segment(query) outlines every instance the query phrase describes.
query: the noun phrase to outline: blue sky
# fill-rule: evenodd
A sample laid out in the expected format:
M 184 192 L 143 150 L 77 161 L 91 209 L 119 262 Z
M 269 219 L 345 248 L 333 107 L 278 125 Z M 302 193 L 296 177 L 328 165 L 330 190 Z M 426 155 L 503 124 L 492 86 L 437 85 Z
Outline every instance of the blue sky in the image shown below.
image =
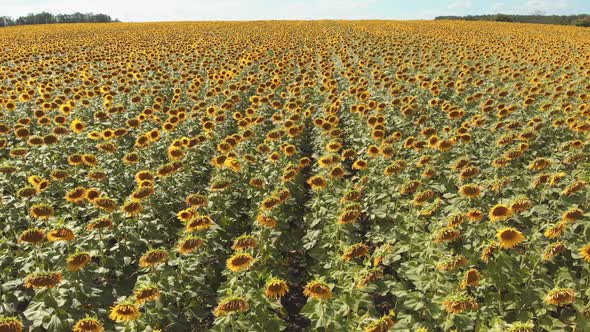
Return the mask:
M 372 18 L 385 19 L 429 19 L 441 15 L 455 15 L 501 13 L 527 14 L 538 12 L 549 14 L 567 14 L 590 13 L 590 0 L 416 0 L 238 0 L 29 0 L 0 0 L 0 16 L 18 17 L 31 12 L 47 11 L 55 13 L 71 13 L 77 11 L 86 12 L 105 13 L 125 21 L 167 21 L 190 20 L 247 20 L 270 19 L 368 19 Z

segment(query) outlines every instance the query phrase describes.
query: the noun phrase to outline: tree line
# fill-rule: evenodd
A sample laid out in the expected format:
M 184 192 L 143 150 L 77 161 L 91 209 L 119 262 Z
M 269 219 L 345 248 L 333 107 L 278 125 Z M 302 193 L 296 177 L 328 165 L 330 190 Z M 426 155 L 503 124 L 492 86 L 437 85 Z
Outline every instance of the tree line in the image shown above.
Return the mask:
M 66 23 L 95 23 L 120 22 L 117 20 L 113 20 L 110 16 L 105 14 L 83 13 L 78 12 L 71 14 L 59 14 L 55 15 L 47 12 L 40 12 L 42 13 L 33 14 L 33 13 L 14 19 L 8 16 L 0 16 L 0 27 L 23 25 L 43 24 Z
M 507 22 L 528 23 L 545 24 L 568 25 L 572 25 L 586 27 L 590 27 L 590 15 L 583 14 L 579 15 L 519 15 L 497 14 L 493 14 L 491 15 L 479 15 L 457 16 L 441 16 L 435 17 L 435 20 L 454 20 L 477 21 L 490 21 Z

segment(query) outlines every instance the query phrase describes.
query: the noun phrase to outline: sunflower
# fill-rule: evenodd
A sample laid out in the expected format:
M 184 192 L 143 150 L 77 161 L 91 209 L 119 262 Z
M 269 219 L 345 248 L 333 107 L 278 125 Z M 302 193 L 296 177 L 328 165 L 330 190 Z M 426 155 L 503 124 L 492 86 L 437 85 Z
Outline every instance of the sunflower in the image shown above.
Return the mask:
M 363 170 L 367 168 L 368 166 L 368 165 L 366 161 L 361 159 L 359 159 L 355 161 L 352 166 L 352 169 L 357 170 Z
M 582 210 L 575 208 L 574 208 L 567 211 L 562 214 L 562 220 L 565 220 L 570 222 L 574 222 L 584 217 L 584 213 Z
M 227 315 L 233 312 L 239 311 L 244 312 L 249 309 L 249 305 L 247 301 L 243 298 L 234 296 L 234 297 L 225 298 L 218 304 L 214 311 L 214 315 L 218 317 Z
M 308 179 L 307 183 L 309 184 L 312 189 L 312 190 L 317 191 L 324 189 L 327 185 L 327 181 L 320 175 L 316 175 Z
M 516 200 L 511 204 L 510 209 L 515 213 L 521 213 L 530 209 L 533 205 L 531 201 L 526 198 L 521 198 Z
M 261 214 L 259 214 L 256 218 L 256 222 L 261 225 L 265 227 L 272 228 L 276 228 L 278 224 L 278 222 L 274 218 Z
M 33 244 L 39 244 L 45 241 L 46 239 L 45 233 L 43 230 L 39 229 L 28 229 L 24 231 L 23 232 L 19 238 L 19 242 L 25 242 Z
M 562 242 L 555 242 L 557 243 L 552 243 L 547 246 L 543 254 L 543 260 L 548 261 L 552 259 L 559 254 L 567 250 L 567 246 Z
M 75 203 L 79 203 L 83 201 L 86 197 L 86 188 L 82 187 L 77 187 L 67 192 L 65 198 L 68 202 Z
M 368 246 L 362 243 L 358 243 L 353 245 L 346 249 L 346 250 L 342 256 L 342 259 L 346 261 L 356 258 L 366 256 L 369 250 Z
M 445 298 L 442 303 L 444 310 L 452 314 L 458 314 L 468 310 L 472 311 L 477 310 L 479 306 L 475 299 L 465 293 L 460 293 L 458 294 L 453 294 Z
M 195 208 L 202 207 L 206 206 L 208 201 L 206 196 L 205 196 L 198 194 L 192 194 L 186 197 L 185 203 L 189 206 Z
M 308 283 L 305 287 L 303 292 L 305 296 L 317 299 L 326 300 L 332 298 L 332 292 L 329 286 L 325 283 L 320 280 L 315 280 Z
M 103 332 L 104 328 L 102 324 L 98 319 L 89 317 L 88 316 L 84 318 L 79 320 L 78 320 L 74 326 L 72 331 L 75 332 Z
M 499 221 L 504 221 L 508 219 L 512 216 L 512 212 L 511 208 L 504 205 L 498 204 L 497 204 L 490 210 L 489 215 L 490 220 L 494 222 Z
M 475 184 L 468 184 L 461 186 L 459 189 L 459 194 L 464 197 L 474 199 L 472 198 L 477 198 L 481 196 L 481 188 L 479 185 Z
M 569 288 L 556 288 L 552 290 L 545 296 L 544 301 L 545 303 L 558 306 L 563 306 L 568 305 L 574 302 L 576 298 L 576 293 L 573 289 Z
M 32 206 L 31 205 L 30 212 L 31 216 L 35 218 L 42 219 L 48 219 L 54 215 L 54 208 L 49 205 L 44 203 L 40 203 Z
M 131 217 L 135 217 L 139 215 L 142 211 L 143 207 L 140 202 L 131 200 L 133 201 L 128 201 L 122 206 L 122 210 L 129 216 Z
M 289 288 L 287 282 L 281 278 L 272 277 L 266 281 L 265 287 L 264 294 L 267 298 L 275 300 L 279 299 L 289 292 Z
M 136 302 L 140 305 L 144 303 L 156 300 L 161 297 L 160 296 L 160 292 L 159 288 L 155 285 L 142 285 L 134 291 L 134 296 L 136 300 Z
M 392 319 L 391 315 L 385 315 L 379 319 L 372 321 L 364 330 L 364 332 L 386 332 L 390 330 L 393 326 L 394 325 L 394 321 Z
M 189 232 L 204 230 L 208 229 L 213 223 L 212 219 L 208 216 L 196 216 L 186 224 L 186 231 Z
M 460 285 L 460 288 L 463 289 L 467 288 L 469 286 L 478 286 L 481 278 L 479 270 L 475 268 L 470 268 L 466 273 Z
M 500 242 L 500 246 L 504 249 L 509 249 L 513 248 L 517 246 L 525 240 L 524 236 L 521 232 L 514 228 L 508 227 L 510 228 L 504 228 L 499 230 L 496 235 Z
M 466 215 L 467 218 L 472 221 L 477 222 L 482 220 L 484 215 L 482 211 L 475 209 L 471 209 L 473 210 L 468 211 Z
M 83 121 L 76 119 L 74 119 L 70 124 L 70 128 L 72 131 L 76 133 L 80 133 L 84 131 L 86 127 L 86 125 Z
M 253 236 L 249 235 L 242 235 L 234 240 L 232 247 L 232 249 L 237 250 L 244 250 L 252 248 L 255 248 L 257 244 L 256 240 Z
M 0 315 L 0 332 L 22 332 L 24 328 L 24 326 L 21 320 L 16 317 L 7 317 Z
M 87 225 L 86 229 L 90 231 L 95 230 L 101 230 L 107 228 L 111 228 L 113 225 L 113 221 L 109 217 L 103 216 L 105 217 L 99 217 L 91 220 L 91 222 Z
M 362 288 L 372 282 L 380 279 L 383 278 L 384 274 L 382 268 L 378 267 L 376 268 L 369 269 L 369 270 L 362 274 L 360 280 L 357 282 L 356 287 L 358 288 Z
M 588 243 L 581 248 L 580 248 L 579 252 L 581 256 L 586 262 L 590 262 L 590 243 Z
M 73 240 L 75 238 L 75 234 L 70 229 L 66 228 L 58 228 L 60 229 L 55 229 L 48 232 L 47 239 L 52 242 L 65 241 L 65 242 Z
M 120 323 L 124 323 L 136 320 L 140 317 L 140 313 L 138 307 L 134 304 L 130 302 L 122 302 L 112 307 L 110 311 L 109 318 L 114 321 Z
M 95 199 L 92 202 L 95 206 L 105 211 L 106 212 L 112 212 L 117 209 L 117 204 L 115 200 L 107 197 L 99 197 Z
M 139 266 L 146 268 L 146 267 L 151 268 L 162 264 L 168 261 L 169 255 L 167 251 L 163 249 L 151 249 L 144 253 L 141 257 L 139 261 Z
M 459 230 L 449 227 L 442 229 L 435 234 L 435 238 L 434 241 L 435 243 L 452 242 L 456 240 L 461 236 L 461 232 Z
M 36 272 L 28 275 L 25 279 L 25 287 L 30 288 L 53 288 L 57 286 L 62 280 L 62 276 L 61 272 Z
M 177 247 L 179 252 L 182 254 L 187 254 L 192 252 L 197 249 L 203 245 L 204 245 L 204 241 L 200 238 L 195 236 L 189 236 L 180 241 L 180 242 Z
M 76 271 L 81 269 L 85 267 L 91 260 L 91 257 L 89 253 L 85 252 L 78 252 L 71 255 L 67 258 L 67 264 L 68 270 L 72 271 Z
M 549 239 L 554 239 L 560 237 L 563 233 L 567 227 L 568 223 L 563 220 L 557 224 L 546 229 L 545 233 L 544 231 L 544 236 L 548 238 Z
M 226 265 L 228 269 L 234 272 L 237 272 L 248 269 L 255 261 L 254 257 L 247 253 L 240 252 L 233 255 L 227 259 Z

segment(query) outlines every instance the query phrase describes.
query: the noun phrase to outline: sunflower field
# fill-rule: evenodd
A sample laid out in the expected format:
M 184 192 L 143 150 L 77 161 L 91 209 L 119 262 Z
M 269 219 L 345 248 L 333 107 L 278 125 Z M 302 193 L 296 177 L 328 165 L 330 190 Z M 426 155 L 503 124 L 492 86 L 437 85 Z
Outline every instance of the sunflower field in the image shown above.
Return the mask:
M 72 24 L 1 28 L 0 40 L 0 332 L 43 331 L 101 332 L 106 331 L 511 331 L 590 331 L 590 30 L 573 27 L 484 22 L 426 21 L 272 21 L 242 22 Z

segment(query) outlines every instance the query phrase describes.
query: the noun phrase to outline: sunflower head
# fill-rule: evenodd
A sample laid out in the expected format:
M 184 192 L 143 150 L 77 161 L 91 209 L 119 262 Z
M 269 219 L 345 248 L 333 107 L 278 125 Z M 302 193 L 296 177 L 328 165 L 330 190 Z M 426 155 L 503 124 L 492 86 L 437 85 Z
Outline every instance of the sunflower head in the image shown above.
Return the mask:
M 133 303 L 128 301 L 124 301 L 126 302 L 119 303 L 113 306 L 110 311 L 109 318 L 114 321 L 118 323 L 124 323 L 136 320 L 141 316 L 140 312 L 138 307 Z
M 253 256 L 247 253 L 242 252 L 238 252 L 227 259 L 226 265 L 229 270 L 236 272 L 242 271 L 248 269 L 253 264 L 255 260 Z
M 139 267 L 146 267 L 151 268 L 163 264 L 168 261 L 169 255 L 167 251 L 163 249 L 151 249 L 141 256 L 139 263 Z
M 511 217 L 513 212 L 512 211 L 510 207 L 501 204 L 497 204 L 490 210 L 489 215 L 490 220 L 494 222 L 499 221 L 504 221 Z
M 546 295 L 544 299 L 545 303 L 558 306 L 563 306 L 568 305 L 574 302 L 576 298 L 576 293 L 573 289 L 569 288 L 555 288 Z
M 287 293 L 289 292 L 289 288 L 287 282 L 281 278 L 272 277 L 266 281 L 265 287 L 264 294 L 267 298 L 277 300 L 275 299 L 279 299 Z
M 53 288 L 57 286 L 62 280 L 62 276 L 61 272 L 36 272 L 28 275 L 25 279 L 25 287 L 30 288 Z
M 235 296 L 233 297 L 225 298 L 218 304 L 214 311 L 214 315 L 218 317 L 227 315 L 237 311 L 244 312 L 249 309 L 249 305 L 246 299 L 241 297 Z
M 157 285 L 149 284 L 145 285 L 143 285 L 137 288 L 134 292 L 134 296 L 136 300 L 136 302 L 140 305 L 146 302 L 154 301 L 160 297 L 160 291 Z
M 313 280 L 306 285 L 303 292 L 307 296 L 315 299 L 326 300 L 332 298 L 332 291 L 328 284 L 320 280 Z
M 104 330 L 103 324 L 97 319 L 96 318 L 88 317 L 88 316 L 84 318 L 77 321 L 73 328 L 73 332 L 103 332 Z
M 83 268 L 91 261 L 91 257 L 89 253 L 85 252 L 78 252 L 71 255 L 67 258 L 67 266 L 70 271 L 75 271 L 79 270 Z
M 500 243 L 500 246 L 504 249 L 510 249 L 516 247 L 524 241 L 524 236 L 521 232 L 514 228 L 508 227 L 510 228 L 504 228 L 499 230 L 496 235 Z
M 0 331 L 5 332 L 22 332 L 24 328 L 24 326 L 21 320 L 16 317 L 8 317 L 0 315 Z

